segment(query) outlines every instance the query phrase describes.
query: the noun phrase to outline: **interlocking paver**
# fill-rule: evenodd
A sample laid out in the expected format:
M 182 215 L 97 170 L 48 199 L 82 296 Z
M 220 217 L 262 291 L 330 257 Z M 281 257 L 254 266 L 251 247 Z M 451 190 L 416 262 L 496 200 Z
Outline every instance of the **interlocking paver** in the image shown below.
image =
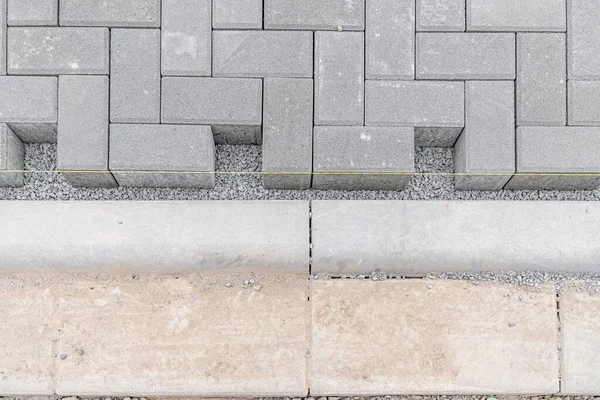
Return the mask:
M 213 29 L 263 29 L 263 0 L 212 0 L 213 14 L 213 19 L 212 23 Z
M 59 170 L 71 171 L 63 173 L 65 177 L 74 187 L 117 187 L 116 181 L 108 170 L 109 126 L 109 78 L 104 76 L 59 76 L 58 110 L 58 131 L 57 164 Z
M 568 84 L 568 113 L 569 125 L 600 126 L 600 102 L 597 100 L 600 99 L 600 81 L 575 81 L 571 80 Z
M 109 30 L 105 28 L 40 27 L 9 27 L 7 34 L 8 74 L 48 75 L 71 74 L 109 74 Z
M 120 186 L 157 187 L 213 188 L 215 184 L 215 154 L 214 141 L 210 126 L 199 126 L 144 124 L 110 124 L 110 169 Z
M 95 0 L 60 0 L 60 26 L 95 26 L 118 27 L 160 27 L 160 0 L 105 0 L 101 1 Z
M 4 123 L 0 123 L 0 187 L 17 187 L 23 185 L 23 174 L 19 173 L 5 173 L 2 171 L 20 171 L 24 169 L 24 148 L 22 143 L 18 137 L 13 133 L 9 126 Z
M 333 0 L 329 1 L 315 0 L 292 1 L 286 0 L 264 0 L 264 25 L 265 29 L 321 30 L 364 30 L 364 20 L 365 0 Z
M 7 27 L 7 23 L 6 19 L 7 15 L 7 0 L 0 0 L 0 75 L 6 75 L 6 45 Z
M 25 0 L 5 0 L 8 4 L 8 13 L 7 17 L 8 25 L 13 26 L 17 25 L 34 26 L 54 26 L 58 25 L 58 0 L 39 0 L 35 1 Z
M 455 146 L 455 172 L 468 175 L 459 175 L 455 178 L 457 190 L 501 190 L 515 171 L 515 140 L 514 83 L 510 81 L 472 81 L 466 82 L 465 93 L 465 128 Z
M 243 78 L 166 78 L 162 78 L 162 123 L 173 124 L 196 124 L 211 125 L 216 143 L 244 144 L 262 144 L 261 126 L 262 122 L 262 83 L 261 79 Z
M 110 91 L 110 121 L 114 123 L 160 123 L 160 108 L 161 84 L 160 61 L 161 56 L 160 41 L 160 31 L 153 29 L 111 29 L 111 68 Z
M 213 77 L 313 77 L 313 32 L 277 31 L 241 31 L 214 31 L 213 36 Z
M 568 26 L 568 31 L 567 35 L 568 43 L 568 65 L 569 79 L 590 80 L 600 80 L 600 25 L 598 22 L 600 19 L 600 4 L 595 0 L 568 0 L 568 12 L 567 16 Z
M 517 95 L 516 99 L 517 109 L 517 124 L 538 126 L 543 125 L 553 125 L 562 126 L 566 125 L 566 38 L 564 34 L 558 33 L 517 33 L 517 79 L 516 83 Z
M 161 49 L 161 72 L 163 76 L 173 75 L 188 76 L 211 76 L 211 0 L 163 0 L 162 4 Z
M 416 0 L 416 31 L 465 31 L 465 0 Z
M 266 173 L 275 173 L 263 175 L 263 184 L 266 189 L 310 189 L 311 181 L 313 145 L 313 79 L 265 79 L 263 91 L 264 96 L 263 113 L 263 148 L 262 171 Z M 293 175 L 292 172 L 301 172 L 303 175 Z
M 366 79 L 414 79 L 414 52 L 415 0 L 367 0 L 366 19 Z
M 566 0 L 467 0 L 467 30 L 474 31 L 566 31 Z

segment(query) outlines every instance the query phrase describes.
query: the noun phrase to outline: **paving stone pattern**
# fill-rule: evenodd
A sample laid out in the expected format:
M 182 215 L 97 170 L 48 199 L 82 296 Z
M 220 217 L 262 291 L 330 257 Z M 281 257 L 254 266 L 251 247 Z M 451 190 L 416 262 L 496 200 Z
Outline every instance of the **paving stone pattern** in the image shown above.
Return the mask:
M 0 0 L 0 170 L 21 169 L 23 143 L 58 143 L 58 166 L 74 187 L 178 187 L 208 189 L 215 188 L 215 144 L 263 145 L 263 185 L 267 189 L 403 190 L 415 170 L 415 146 L 455 147 L 456 189 L 473 191 L 594 189 L 600 187 L 600 105 L 600 3 L 596 0 L 215 0 L 42 0 Z M 19 186 L 24 180 L 7 172 L 0 179 L 1 186 Z

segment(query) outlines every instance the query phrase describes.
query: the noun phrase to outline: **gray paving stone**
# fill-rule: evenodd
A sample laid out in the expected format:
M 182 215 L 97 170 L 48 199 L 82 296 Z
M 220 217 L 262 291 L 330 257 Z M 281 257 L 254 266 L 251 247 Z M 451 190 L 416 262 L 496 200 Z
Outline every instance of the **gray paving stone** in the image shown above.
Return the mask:
M 416 146 L 453 146 L 464 125 L 464 82 L 416 81 L 367 81 L 365 86 L 366 126 L 395 126 L 416 127 L 415 134 Z
M 160 123 L 160 118 L 161 75 L 160 70 L 160 30 L 148 29 L 111 29 L 111 68 L 110 91 L 110 121 L 114 123 Z
M 20 171 L 24 170 L 24 148 L 22 143 L 20 140 L 5 123 L 0 123 L 0 187 L 18 187 L 23 185 L 23 173 L 9 173 L 3 171 Z
M 22 142 L 56 142 L 57 106 L 57 77 L 31 77 L 7 76 L 0 78 L 0 122 L 6 122 Z
M 59 76 L 57 166 L 59 170 L 72 171 L 87 171 L 85 172 L 66 172 L 62 173 L 69 182 L 76 187 L 117 187 L 116 182 L 108 169 L 109 123 L 109 78 L 104 76 Z
M 415 7 L 415 0 L 367 0 L 366 19 L 366 79 L 414 79 L 414 67 Z
M 8 25 L 13 26 L 19 25 L 32 26 L 54 26 L 58 25 L 58 0 L 39 0 L 35 1 L 27 0 L 6 0 L 8 4 L 8 13 L 7 17 Z
M 516 84 L 517 92 L 517 125 L 557 125 L 562 126 L 566 125 L 566 38 L 564 33 L 517 33 L 517 80 Z
M 215 139 L 216 144 L 262 144 L 261 132 L 262 118 L 262 83 L 261 79 L 241 78 L 186 78 L 164 77 L 162 81 L 162 123 L 177 124 L 192 124 L 211 125 Z
M 213 5 L 213 19 L 212 23 L 213 29 L 263 29 L 263 0 L 212 0 Z
M 509 33 L 417 33 L 416 69 L 416 78 L 421 79 L 449 79 L 464 80 L 487 79 L 506 80 L 515 79 L 515 34 Z
M 309 30 L 364 30 L 364 22 L 365 0 L 334 0 L 330 1 L 316 0 L 293 1 L 285 0 L 264 0 L 264 25 L 265 29 L 286 29 Z
M 600 81 L 571 81 L 568 82 L 568 115 L 569 125 L 590 126 L 600 126 L 600 96 Z
M 94 74 L 109 74 L 109 30 L 105 28 L 39 27 L 9 27 L 8 32 L 8 41 L 7 45 L 8 59 L 8 73 L 25 75 Z
M 110 169 L 120 186 L 151 187 L 175 187 L 209 189 L 214 188 L 215 182 L 215 151 L 213 135 L 210 126 L 197 126 L 144 124 L 110 124 Z M 155 171 L 170 171 L 160 173 Z
M 313 79 L 265 79 L 264 84 L 262 166 L 262 172 L 286 173 L 282 174 L 263 175 L 263 184 L 266 189 L 287 189 L 304 190 L 309 189 L 311 185 L 313 134 Z M 293 172 L 302 172 L 302 175 L 289 174 Z
M 600 25 L 598 22 L 600 19 L 600 3 L 595 0 L 568 0 L 568 12 L 567 16 L 568 28 L 568 67 L 569 79 L 588 80 L 600 80 Z
M 161 71 L 163 76 L 173 75 L 190 76 L 211 76 L 211 0 L 162 0 L 162 22 Z
M 465 31 L 465 0 L 416 0 L 416 31 Z
M 6 23 L 7 9 L 7 0 L 0 0 L 0 75 L 6 75 L 6 47 L 7 27 Z
M 461 174 L 475 174 L 473 175 L 456 175 L 455 180 L 456 190 L 501 190 L 512 176 L 515 171 L 515 111 L 514 81 L 477 81 L 466 82 L 465 91 L 466 99 L 465 112 L 465 128 L 458 140 L 455 147 L 455 172 Z
M 160 27 L 161 20 L 160 13 L 160 0 L 105 0 L 101 1 L 95 0 L 60 0 L 60 26 L 96 26 L 119 27 Z
M 566 28 L 566 0 L 467 0 L 467 30 L 486 31 L 559 31 L 564 32 Z
M 515 175 L 507 184 L 506 189 L 517 190 L 586 190 L 600 187 L 600 136 L 600 128 L 596 127 L 518 127 L 517 132 L 517 161 L 516 168 L 518 174 L 548 174 L 546 175 Z M 595 174 L 590 176 L 584 174 Z
M 404 190 L 411 178 L 414 171 L 414 129 L 403 127 L 390 128 L 386 127 L 321 127 L 317 126 L 314 130 L 314 155 L 313 168 L 315 173 L 312 185 L 313 189 L 332 190 Z
M 313 32 L 275 31 L 241 31 L 213 31 L 213 76 L 220 77 L 313 77 Z
M 315 32 L 315 110 L 314 121 L 315 125 L 364 125 L 364 34 L 356 32 Z

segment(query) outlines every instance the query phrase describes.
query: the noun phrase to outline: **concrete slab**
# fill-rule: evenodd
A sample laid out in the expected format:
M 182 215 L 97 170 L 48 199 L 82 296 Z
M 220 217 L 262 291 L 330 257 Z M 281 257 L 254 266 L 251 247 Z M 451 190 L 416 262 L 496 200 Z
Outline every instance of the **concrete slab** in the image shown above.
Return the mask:
M 542 286 L 538 292 L 506 285 L 472 285 L 462 282 L 416 280 L 375 282 L 367 280 L 311 281 L 312 334 L 310 371 L 312 396 L 337 395 L 434 394 L 554 394 L 559 388 L 558 323 L 554 285 Z
M 298 1 L 280 0 L 264 0 L 264 29 L 328 30 L 364 30 L 365 10 L 365 0 L 337 0 L 333 1 L 311 0 Z
M 600 98 L 600 81 L 574 81 L 572 80 L 568 82 L 568 124 L 576 126 L 600 126 L 600 103 L 596 100 Z
M 7 20 L 8 26 L 15 26 L 19 25 L 30 26 L 58 26 L 58 0 L 38 0 L 34 2 L 27 0 L 6 0 L 8 8 Z
M 566 28 L 566 0 L 467 0 L 467 30 L 472 31 L 557 31 L 564 32 Z
M 263 27 L 263 0 L 212 0 L 213 19 L 212 24 L 213 29 L 256 29 L 261 30 Z
M 542 271 L 597 272 L 600 249 L 594 244 L 600 232 L 600 205 L 587 202 L 432 201 L 312 201 L 312 273 L 326 272 L 333 275 L 348 274 L 367 274 L 376 269 L 392 273 L 421 276 L 429 272 L 463 271 L 470 272 L 505 270 L 523 271 L 528 269 Z
M 25 153 L 23 145 L 21 141 L 5 123 L 0 123 L 0 187 L 18 187 L 23 185 L 23 173 L 10 173 L 4 171 L 20 171 L 24 170 L 24 159 Z
M 564 293 L 559 296 L 559 308 L 561 325 L 562 343 L 561 394 L 568 395 L 582 394 L 587 395 L 600 395 L 600 321 L 598 317 L 600 310 L 600 295 L 596 294 L 591 295 L 588 291 L 587 286 L 584 282 L 580 283 L 570 288 L 565 289 Z
M 0 207 L 0 219 L 4 228 L 0 231 L 0 271 L 10 272 L 27 271 L 82 271 L 167 272 L 172 273 L 213 269 L 289 272 L 308 275 L 309 245 L 308 202 L 229 202 L 225 201 L 173 202 L 7 202 Z
M 416 31 L 465 31 L 465 0 L 416 0 Z
M 60 26 L 96 26 L 119 27 L 160 27 L 161 19 L 160 0 L 106 0 L 102 1 L 94 0 L 60 0 Z
M 6 75 L 6 51 L 7 23 L 6 19 L 7 15 L 7 0 L 0 0 L 0 76 Z
M 568 77 L 572 80 L 600 80 L 600 24 L 597 23 L 600 18 L 600 4 L 595 0 L 568 0 L 567 6 L 568 6 L 567 18 L 568 24 Z

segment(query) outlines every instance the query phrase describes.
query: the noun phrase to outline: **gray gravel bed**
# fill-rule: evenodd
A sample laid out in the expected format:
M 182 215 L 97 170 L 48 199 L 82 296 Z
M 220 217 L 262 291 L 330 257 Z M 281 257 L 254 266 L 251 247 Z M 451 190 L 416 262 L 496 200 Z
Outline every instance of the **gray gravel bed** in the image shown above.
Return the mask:
M 217 174 L 215 190 L 143 188 L 93 189 L 78 189 L 71 187 L 59 173 L 25 173 L 25 186 L 20 188 L 0 188 L 0 200 L 264 200 L 268 199 L 291 200 L 331 199 L 382 200 L 568 200 L 583 200 L 587 201 L 600 200 L 600 190 L 592 191 L 511 191 L 489 192 L 458 192 L 454 190 L 454 178 L 450 175 L 453 170 L 453 150 L 449 148 L 427 148 L 416 148 L 416 170 L 421 173 L 440 173 L 444 175 L 418 175 L 413 177 L 408 189 L 402 192 L 386 191 L 320 191 L 312 190 L 300 191 L 266 190 L 262 187 L 261 175 L 251 174 Z M 232 172 L 257 172 L 261 170 L 261 146 L 223 146 L 217 146 L 217 171 Z M 56 170 L 56 145 L 46 144 L 27 144 L 26 149 L 26 170 Z

